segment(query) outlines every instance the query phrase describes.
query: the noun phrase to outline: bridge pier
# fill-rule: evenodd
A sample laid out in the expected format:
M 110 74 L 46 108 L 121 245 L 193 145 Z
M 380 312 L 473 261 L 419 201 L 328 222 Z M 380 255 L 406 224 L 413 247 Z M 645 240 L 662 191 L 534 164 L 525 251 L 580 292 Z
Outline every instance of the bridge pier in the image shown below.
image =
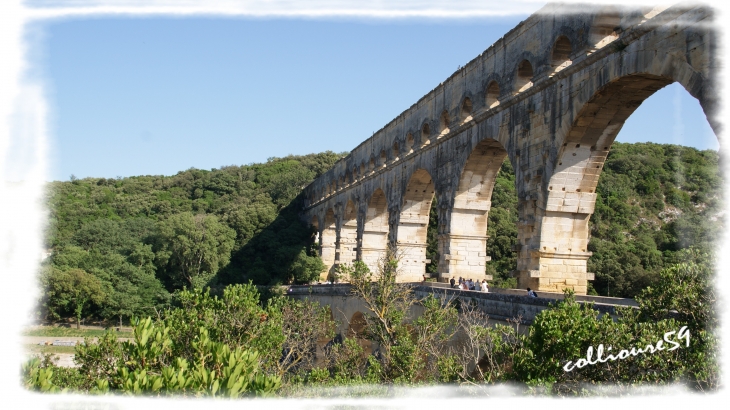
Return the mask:
M 713 28 L 713 10 L 705 6 L 677 5 L 664 8 L 607 11 L 601 7 L 581 6 L 579 14 L 569 5 L 548 5 L 455 73 L 357 147 L 305 189 L 304 221 L 320 224 L 321 257 L 329 267 L 359 257 L 374 271 L 389 245 L 396 245 L 402 254 L 403 281 L 420 280 L 425 271 L 428 217 L 434 195 L 439 201 L 439 280 L 446 281 L 453 277 L 483 279 L 490 259 L 486 252 L 488 219 L 492 206 L 492 191 L 506 157 L 514 170 L 518 212 L 515 276 L 519 287 L 554 292 L 570 289 L 584 295 L 594 274 L 587 272 L 590 215 L 594 212 L 598 180 L 612 144 L 623 125 L 641 103 L 662 87 L 676 81 L 700 102 L 713 129 L 717 131 L 716 104 L 721 99 L 715 82 L 717 38 Z M 341 216 L 351 207 L 358 209 L 357 218 Z M 335 227 L 333 209 L 341 223 Z
M 358 233 L 357 210 L 353 201 L 348 201 L 343 213 L 343 219 L 340 225 L 340 233 L 338 240 L 339 257 L 337 260 L 338 263 L 350 264 L 356 260 L 357 258 Z
M 448 233 L 439 235 L 439 281 L 446 282 L 453 278 L 457 281 L 459 277 L 481 281 L 483 279 L 492 280 L 492 275 L 486 275 L 486 263 L 492 259 L 486 255 L 486 243 L 489 236 L 483 235 L 467 235 L 449 234 Z
M 398 280 L 404 282 L 416 282 L 421 281 L 425 271 L 427 263 L 426 254 L 426 244 L 412 243 L 402 243 L 398 242 L 397 247 L 398 253 L 400 258 L 399 263 L 399 275 Z

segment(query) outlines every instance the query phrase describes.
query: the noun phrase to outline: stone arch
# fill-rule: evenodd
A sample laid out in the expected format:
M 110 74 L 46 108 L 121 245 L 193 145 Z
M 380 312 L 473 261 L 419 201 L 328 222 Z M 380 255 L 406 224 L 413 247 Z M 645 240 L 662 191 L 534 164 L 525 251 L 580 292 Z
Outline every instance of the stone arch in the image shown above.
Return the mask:
M 400 147 L 398 141 L 396 141 L 393 143 L 392 152 L 392 161 L 394 162 L 398 160 L 400 155 Z
M 321 273 L 320 278 L 322 280 L 327 280 L 328 277 L 335 264 L 336 258 L 336 243 L 337 239 L 335 214 L 333 208 L 329 208 L 325 214 L 323 226 L 321 228 L 321 248 L 320 255 L 325 266 L 325 270 Z
M 387 158 L 385 149 L 381 149 L 379 156 L 379 160 L 378 165 L 381 167 L 385 167 L 387 164 Z
M 567 67 L 571 64 L 570 56 L 572 52 L 572 46 L 568 37 L 561 35 L 556 40 L 553 46 L 551 57 L 551 72 L 556 73 Z
M 539 241 L 531 259 L 532 271 L 540 273 L 520 276 L 519 286 L 558 292 L 565 288 L 572 288 L 577 294 L 585 294 L 587 290 L 587 280 L 593 280 L 593 275 L 587 272 L 587 261 L 592 254 L 588 251 L 589 233 L 589 220 L 594 211 L 598 179 L 612 144 L 625 122 L 641 103 L 657 91 L 673 82 L 673 78 L 647 73 L 638 73 L 619 77 L 596 89 L 590 98 L 580 105 L 577 114 L 569 125 L 560 129 L 558 136 L 562 136 L 546 187 L 544 210 L 539 229 Z M 571 267 L 567 273 L 566 266 Z
M 533 67 L 529 60 L 525 59 L 518 64 L 515 80 L 514 87 L 514 93 L 523 92 L 532 86 L 532 78 L 534 74 Z
M 428 262 L 426 258 L 427 232 L 430 210 L 435 191 L 435 187 L 430 174 L 424 169 L 418 169 L 412 174 L 404 193 L 397 232 L 397 248 L 401 258 L 400 263 L 401 276 L 398 281 L 421 281 L 426 271 L 426 266 Z
M 386 196 L 382 189 L 378 188 L 373 193 L 368 203 L 364 220 L 364 224 L 362 238 L 362 260 L 369 268 L 372 272 L 376 273 L 380 258 L 385 255 L 388 245 L 389 221 L 388 206 Z
M 340 241 L 339 246 L 340 254 L 339 263 L 351 264 L 356 258 L 357 238 L 357 209 L 355 204 L 352 200 L 348 200 L 343 210 L 343 217 L 340 232 Z
M 450 119 L 449 114 L 447 110 L 443 110 L 440 116 L 439 123 L 439 133 L 442 135 L 449 132 L 450 123 Z
M 406 155 L 412 152 L 413 152 L 415 140 L 412 133 L 408 132 L 406 136 L 405 145 L 405 153 Z
M 424 146 L 430 144 L 430 139 L 431 133 L 430 126 L 428 122 L 425 122 L 422 127 L 421 130 L 421 146 Z
M 371 155 L 371 157 L 369 163 L 369 171 L 372 173 L 375 169 L 375 163 L 374 156 Z
M 348 329 L 347 333 L 347 337 L 364 338 L 365 332 L 367 328 L 367 321 L 363 313 L 357 310 L 352 316 L 349 321 Z
M 488 214 L 491 207 L 491 197 L 496 177 L 507 153 L 501 143 L 492 139 L 485 139 L 476 145 L 467 159 L 456 190 L 449 220 L 448 231 L 441 234 L 439 238 L 440 270 L 442 279 L 458 278 L 460 276 L 466 278 L 492 280 L 486 276 L 485 268 L 489 258 L 486 254 Z
M 621 18 L 619 13 L 615 10 L 608 9 L 598 14 L 594 18 L 590 31 L 589 38 L 589 43 L 593 50 L 599 49 L 618 38 L 618 34 L 616 33 L 616 29 L 619 28 Z
M 464 123 L 472 118 L 473 109 L 473 105 L 471 100 L 469 97 L 465 97 L 461 105 L 460 112 L 460 118 Z
M 486 91 L 486 96 L 485 100 L 487 108 L 491 108 L 495 107 L 499 105 L 500 89 L 498 82 L 493 80 L 488 85 Z

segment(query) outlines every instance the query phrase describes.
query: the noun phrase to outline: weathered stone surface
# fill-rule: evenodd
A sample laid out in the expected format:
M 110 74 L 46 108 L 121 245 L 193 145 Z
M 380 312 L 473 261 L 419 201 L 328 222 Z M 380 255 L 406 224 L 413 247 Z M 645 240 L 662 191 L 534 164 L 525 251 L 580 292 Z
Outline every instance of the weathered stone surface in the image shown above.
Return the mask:
M 426 265 L 425 245 L 430 204 L 434 197 L 438 199 L 439 280 L 446 281 L 453 277 L 485 278 L 487 224 L 495 178 L 506 156 L 515 170 L 519 212 L 516 278 L 521 288 L 560 292 L 567 287 L 583 294 L 593 276 L 586 271 L 589 217 L 594 211 L 597 183 L 610 146 L 626 120 L 645 99 L 671 82 L 679 82 L 702 106 L 714 131 L 718 133 L 716 81 L 714 72 L 717 62 L 712 10 L 703 6 L 677 6 L 648 9 L 613 9 L 588 6 L 548 5 L 519 25 L 364 142 L 305 189 L 304 220 L 318 227 L 322 258 L 328 267 L 360 258 L 374 269 L 390 243 L 406 255 L 403 259 L 404 281 L 420 280 Z

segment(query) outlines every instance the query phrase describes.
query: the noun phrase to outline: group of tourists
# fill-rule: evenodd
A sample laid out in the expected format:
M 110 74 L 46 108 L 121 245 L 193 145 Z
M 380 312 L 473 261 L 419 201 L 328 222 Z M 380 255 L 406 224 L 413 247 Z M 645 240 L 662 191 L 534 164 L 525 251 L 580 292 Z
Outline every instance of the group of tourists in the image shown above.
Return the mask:
M 450 282 L 451 288 L 456 288 L 462 290 L 469 290 L 487 292 L 489 291 L 487 282 L 484 278 L 481 282 L 477 281 L 473 281 L 470 277 L 470 279 L 465 279 L 459 276 L 458 282 L 458 286 L 455 279 L 451 277 Z

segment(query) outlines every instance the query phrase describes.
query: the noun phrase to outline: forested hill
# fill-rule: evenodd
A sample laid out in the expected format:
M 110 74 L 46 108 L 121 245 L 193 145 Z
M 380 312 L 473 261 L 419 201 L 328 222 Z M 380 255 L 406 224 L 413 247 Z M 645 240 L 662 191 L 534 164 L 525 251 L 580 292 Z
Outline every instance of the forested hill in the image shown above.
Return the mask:
M 595 211 L 591 219 L 591 239 L 588 250 L 594 253 L 588 264 L 588 271 L 596 273 L 596 280 L 593 284 L 598 293 L 632 298 L 642 289 L 655 282 L 661 269 L 668 265 L 684 262 L 676 258 L 676 251 L 693 246 L 712 253 L 724 227 L 724 200 L 722 190 L 722 175 L 718 165 L 718 153 L 711 150 L 699 151 L 693 148 L 648 143 L 640 144 L 624 144 L 614 143 L 612 147 L 597 187 L 598 194 Z
M 49 217 L 46 245 L 53 252 L 44 265 L 41 277 L 45 291 L 40 314 L 53 317 L 74 315 L 73 288 L 98 289 L 99 298 L 88 302 L 87 313 L 107 318 L 137 314 L 154 314 L 154 310 L 167 306 L 172 291 L 185 287 L 209 285 L 218 286 L 251 280 L 258 284 L 305 282 L 317 277 L 323 265 L 316 253 L 309 249 L 311 230 L 298 220 L 301 204 L 294 200 L 304 187 L 328 169 L 343 155 L 329 152 L 270 159 L 265 163 L 206 170 L 190 169 L 171 176 L 143 176 L 115 179 L 89 178 L 49 183 L 47 194 Z
M 184 287 L 211 285 L 215 287 L 249 280 L 262 285 L 308 281 L 318 276 L 323 264 L 309 244 L 312 231 L 297 219 L 301 206 L 295 199 L 305 185 L 330 168 L 343 154 L 325 153 L 269 159 L 265 164 L 223 167 L 209 171 L 192 169 L 170 176 L 144 176 L 114 179 L 89 178 L 49 183 L 47 200 L 50 220 L 46 241 L 53 254 L 45 261 L 41 277 L 44 291 L 40 314 L 47 317 L 71 316 L 80 309 L 86 315 L 109 318 L 152 313 L 168 305 L 171 292 Z M 721 185 L 717 153 L 673 145 L 614 143 L 599 181 L 596 211 L 592 218 L 589 271 L 596 272 L 595 289 L 601 294 L 629 297 L 652 282 L 662 267 L 674 261 L 675 250 L 693 245 L 708 249 L 722 228 L 720 189 Z M 509 272 L 515 268 L 515 257 L 510 246 L 516 242 L 517 203 L 512 169 L 506 161 L 495 184 L 490 215 L 488 253 L 493 257 L 487 268 L 499 284 L 510 285 Z M 435 214 L 430 230 L 429 255 L 435 261 Z M 81 304 L 74 289 L 87 289 Z

